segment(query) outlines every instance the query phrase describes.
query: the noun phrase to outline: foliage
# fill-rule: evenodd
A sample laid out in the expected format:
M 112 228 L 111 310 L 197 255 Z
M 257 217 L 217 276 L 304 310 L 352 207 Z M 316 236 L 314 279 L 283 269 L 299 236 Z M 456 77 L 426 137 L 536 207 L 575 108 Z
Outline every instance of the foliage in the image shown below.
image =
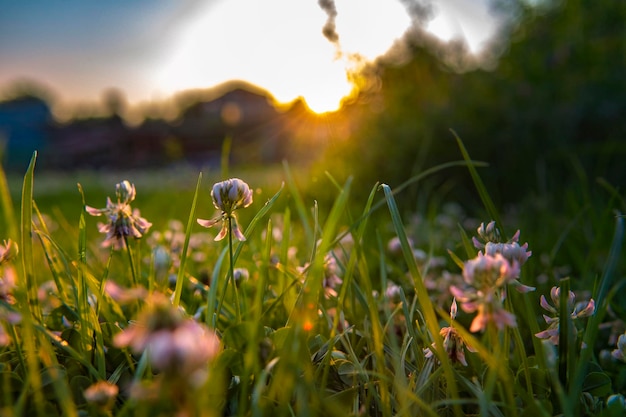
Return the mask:
M 286 185 L 254 192 L 241 179 L 217 182 L 213 201 L 230 239 L 214 241 L 216 231 L 198 232 L 195 215 L 205 216 L 209 200 L 199 176 L 195 190 L 187 202 L 191 209 L 186 223 L 153 218 L 140 219 L 131 204 L 147 216 L 141 189 L 124 180 L 117 185 L 118 197 L 103 211 L 84 208 L 60 230 L 54 231 L 55 218 L 42 215 L 33 197 L 35 186 L 35 155 L 22 183 L 21 220 L 12 211 L 4 180 L 1 184 L 7 239 L 1 255 L 0 318 L 4 336 L 0 338 L 0 405 L 8 415 L 64 416 L 193 415 L 285 416 L 406 415 L 582 415 L 619 416 L 625 412 L 626 366 L 623 360 L 624 307 L 615 295 L 621 289 L 623 220 L 601 207 L 592 232 L 615 236 L 595 243 L 588 263 L 569 265 L 574 275 L 583 269 L 598 279 L 549 277 L 540 281 L 544 254 L 534 249 L 541 239 L 553 242 L 559 235 L 535 234 L 529 246 L 518 244 L 519 234 L 506 231 L 516 225 L 500 215 L 461 141 L 465 164 L 491 217 L 506 219 L 497 227 L 471 218 L 459 204 L 442 204 L 404 218 L 397 202 L 410 185 L 455 165 L 420 173 L 400 188 L 374 184 L 364 202 L 357 203 L 352 194 L 353 179 L 342 184 L 327 175 L 336 195 L 330 207 L 321 208 L 302 193 L 293 174 L 285 164 Z M 549 295 L 552 285 L 562 288 L 547 309 L 558 317 L 558 348 L 533 336 L 548 327 L 540 321 L 539 295 Z M 120 240 L 118 248 L 99 247 L 105 237 L 87 235 L 97 222 L 87 214 L 105 214 L 112 227 L 99 229 Z M 232 240 L 234 208 L 238 211 L 241 240 Z M 582 309 L 569 303 L 570 287 L 587 308 Z M 560 226 L 543 217 L 541 229 Z M 140 222 L 141 230 L 126 229 L 127 222 Z M 450 290 L 459 296 L 458 312 Z M 589 249 L 575 242 L 579 252 Z
M 332 153 L 338 164 L 346 164 L 346 171 L 368 181 L 384 181 L 392 185 L 401 183 L 408 172 L 416 172 L 451 159 L 456 155 L 454 137 L 449 130 L 454 129 L 471 149 L 473 158 L 490 163 L 490 173 L 484 179 L 495 200 L 502 203 L 519 202 L 524 195 L 551 196 L 580 181 L 591 182 L 600 176 L 612 184 L 626 184 L 625 172 L 622 168 L 626 149 L 623 145 L 626 127 L 623 116 L 626 106 L 622 75 L 626 69 L 625 49 L 626 45 L 626 4 L 622 2 L 594 2 L 583 0 L 533 2 L 515 1 L 497 1 L 501 15 L 515 16 L 502 30 L 503 34 L 482 57 L 473 57 L 457 45 L 445 47 L 420 33 L 407 36 L 403 63 L 397 64 L 396 54 L 380 60 L 362 75 L 363 95 L 347 111 L 354 127 L 350 136 L 359 140 L 339 141 Z M 446 174 L 432 180 L 432 188 L 449 188 L 450 182 L 469 185 L 467 176 Z M 455 187 L 459 201 L 467 201 L 470 196 Z

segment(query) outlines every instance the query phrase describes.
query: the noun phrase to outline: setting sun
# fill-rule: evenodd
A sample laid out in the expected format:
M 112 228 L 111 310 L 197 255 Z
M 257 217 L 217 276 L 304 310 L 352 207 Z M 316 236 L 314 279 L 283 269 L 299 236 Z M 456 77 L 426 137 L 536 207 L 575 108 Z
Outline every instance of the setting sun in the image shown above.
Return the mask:
M 357 2 L 337 1 L 336 29 L 339 39 L 335 44 L 324 38 L 322 31 L 328 16 L 315 2 L 295 2 L 288 0 L 276 0 L 266 3 L 244 0 L 219 3 L 213 6 L 207 6 L 179 32 L 164 55 L 162 66 L 154 70 L 154 80 L 161 94 L 168 95 L 184 89 L 209 87 L 232 79 L 243 79 L 269 90 L 278 102 L 286 103 L 302 96 L 312 110 L 319 113 L 338 109 L 342 99 L 350 94 L 353 88 L 347 77 L 347 71 L 356 64 L 349 59 L 356 54 L 365 59 L 372 59 L 384 53 L 409 25 L 409 17 L 400 3 L 388 4 L 378 0 L 370 0 Z M 284 18 L 270 18 L 267 10 L 270 9 Z

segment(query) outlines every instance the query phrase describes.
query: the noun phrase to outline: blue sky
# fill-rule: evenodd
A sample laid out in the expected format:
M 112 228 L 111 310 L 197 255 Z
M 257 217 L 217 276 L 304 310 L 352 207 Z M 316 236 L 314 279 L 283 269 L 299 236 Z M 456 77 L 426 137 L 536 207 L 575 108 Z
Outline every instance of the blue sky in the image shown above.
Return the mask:
M 336 25 L 343 55 L 320 32 L 329 17 L 314 0 L 44 0 L 18 1 L 0 0 L 0 94 L 17 79 L 37 80 L 57 94 L 59 100 L 66 103 L 97 102 L 106 88 L 117 88 L 124 92 L 130 103 L 148 103 L 168 98 L 177 91 L 190 88 L 207 88 L 231 79 L 243 79 L 268 89 L 281 101 L 288 101 L 303 95 L 310 105 L 321 110 L 334 107 L 351 88 L 345 73 L 352 64 L 346 56 L 357 53 L 369 59 L 384 53 L 411 23 L 405 7 L 408 0 L 335 0 L 337 8 Z M 474 0 L 432 0 L 439 13 L 436 28 L 441 37 L 468 35 L 475 44 L 492 33 L 494 22 L 489 17 L 483 4 Z

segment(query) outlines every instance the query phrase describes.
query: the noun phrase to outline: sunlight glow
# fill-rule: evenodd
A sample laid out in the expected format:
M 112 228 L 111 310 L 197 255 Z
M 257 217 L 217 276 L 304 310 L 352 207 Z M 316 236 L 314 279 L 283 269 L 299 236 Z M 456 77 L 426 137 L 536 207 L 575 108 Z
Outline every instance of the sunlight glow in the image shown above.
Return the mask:
M 184 89 L 211 87 L 233 79 L 242 79 L 269 90 L 278 102 L 285 103 L 302 96 L 312 110 L 319 113 L 338 109 L 342 99 L 350 94 L 353 88 L 347 77 L 347 71 L 356 65 L 350 58 L 354 53 L 370 60 L 383 54 L 406 29 L 411 21 L 400 2 L 390 3 L 386 0 L 336 0 L 337 11 L 336 28 L 339 38 L 339 45 L 333 44 L 322 36 L 322 29 L 328 17 L 316 2 L 295 2 L 291 0 L 269 0 L 262 2 L 251 0 L 232 0 L 209 5 L 179 33 L 179 37 L 165 53 L 160 66 L 153 75 L 158 95 L 169 95 Z M 280 18 L 268 16 L 269 8 L 274 13 L 280 12 Z

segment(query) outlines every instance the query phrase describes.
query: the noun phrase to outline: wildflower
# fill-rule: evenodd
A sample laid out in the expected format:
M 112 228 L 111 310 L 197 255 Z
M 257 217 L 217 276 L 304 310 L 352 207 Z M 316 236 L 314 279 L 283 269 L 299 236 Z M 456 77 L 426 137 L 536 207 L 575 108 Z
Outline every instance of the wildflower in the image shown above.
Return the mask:
M 616 359 L 626 362 L 626 333 L 625 333 L 621 335 L 620 335 L 617 341 L 617 349 L 613 350 L 610 354 Z
M 18 248 L 17 244 L 10 239 L 4 241 L 4 242 L 0 247 L 0 266 L 10 261 L 16 257 L 18 253 Z
M 147 295 L 147 290 L 141 286 L 137 286 L 129 288 L 124 288 L 119 285 L 113 281 L 107 279 L 104 283 L 104 292 L 110 296 L 112 300 L 120 304 L 128 304 L 144 299 Z
M 509 241 L 504 243 L 488 242 L 484 245 L 484 253 L 486 254 L 493 255 L 497 253 L 500 253 L 511 262 L 516 261 L 520 266 L 523 265 L 532 254 L 532 252 L 527 250 L 528 248 L 528 242 L 521 246 L 518 243 L 520 232 L 519 229 L 514 236 Z
M 393 305 L 399 304 L 401 301 L 401 292 L 402 290 L 400 286 L 392 282 L 388 282 L 387 287 L 385 291 L 385 298 L 390 301 Z
M 119 392 L 118 386 L 107 381 L 99 381 L 87 387 L 83 393 L 84 397 L 87 402 L 95 405 L 104 410 L 108 410 L 112 407 Z
M 241 241 L 246 240 L 237 223 L 235 212 L 237 208 L 245 208 L 251 205 L 253 200 L 252 192 L 248 185 L 243 181 L 237 178 L 234 178 L 214 184 L 211 193 L 214 206 L 222 212 L 217 218 L 209 220 L 197 219 L 197 221 L 201 226 L 209 228 L 221 221 L 222 225 L 221 232 L 213 239 L 216 241 L 222 240 L 229 233 L 229 220 L 232 220 L 232 231 L 236 238 Z
M 13 326 L 21 321 L 21 315 L 11 309 L 11 305 L 15 303 L 13 292 L 16 286 L 17 280 L 17 274 L 14 267 L 10 262 L 17 256 L 18 250 L 18 246 L 10 238 L 0 245 L 0 301 L 4 302 L 0 306 L 0 346 L 8 346 L 12 340 L 6 330 L 4 323 Z
M 92 216 L 98 216 L 105 215 L 108 219 L 108 223 L 98 223 L 99 232 L 107 234 L 102 244 L 103 247 L 108 247 L 112 245 L 116 250 L 125 247 L 127 237 L 131 236 L 137 239 L 141 238 L 149 229 L 153 224 L 141 217 L 138 209 L 132 209 L 130 203 L 135 199 L 136 193 L 134 185 L 125 180 L 116 185 L 116 192 L 117 202 L 114 204 L 108 196 L 107 199 L 106 208 L 98 209 L 89 206 L 85 206 L 85 210 Z
M 250 275 L 248 269 L 244 268 L 235 268 L 233 277 L 236 284 L 240 286 L 240 283 L 248 280 Z
M 558 345 L 559 339 L 559 328 L 560 292 L 560 288 L 555 286 L 551 288 L 550 295 L 554 306 L 550 305 L 543 294 L 540 299 L 540 305 L 546 310 L 551 313 L 551 316 L 543 315 L 544 319 L 548 325 L 547 329 L 541 332 L 535 334 L 535 336 L 541 339 L 548 339 L 553 345 Z M 573 320 L 581 318 L 588 317 L 594 314 L 595 310 L 595 303 L 592 298 L 587 302 L 583 302 L 575 304 L 575 295 L 571 290 L 568 295 L 567 309 L 571 312 L 569 317 Z
M 220 345 L 218 336 L 203 325 L 191 319 L 184 316 L 181 310 L 175 308 L 164 296 L 156 294 L 148 301 L 148 307 L 140 315 L 135 323 L 114 337 L 114 345 L 118 347 L 128 347 L 136 354 L 148 353 L 149 361 L 155 369 L 163 372 L 171 377 L 178 377 L 198 384 L 202 383 L 206 375 L 206 366 L 211 359 L 217 355 Z
M 441 329 L 440 334 L 443 339 L 443 346 L 450 359 L 454 362 L 459 362 L 464 366 L 468 366 L 465 356 L 464 350 L 466 347 L 468 351 L 473 352 L 477 351 L 466 343 L 454 327 L 450 326 L 451 327 L 445 327 Z M 457 307 L 456 299 L 454 299 L 450 309 L 450 315 L 452 320 L 456 319 Z M 430 347 L 423 350 L 426 358 L 429 358 L 433 356 L 433 349 L 435 345 L 434 342 Z
M 481 239 L 485 242 L 491 242 L 498 243 L 501 239 L 500 232 L 495 225 L 495 221 L 492 221 L 485 225 L 481 221 L 481 223 L 477 230 L 477 233 Z M 484 246 L 479 240 L 474 237 L 472 239 L 474 246 L 480 249 Z
M 331 251 L 324 256 L 323 271 L 323 278 L 322 285 L 326 298 L 336 297 L 338 294 L 336 290 L 343 282 L 342 278 L 337 274 L 340 272 L 340 268 L 333 252 Z M 311 268 L 311 263 L 307 263 L 301 267 L 296 267 L 296 269 L 304 278 Z
M 503 302 L 506 297 L 506 285 L 514 282 L 519 274 L 519 267 L 517 262 L 510 263 L 505 257 L 498 253 L 493 256 L 479 253 L 477 257 L 465 263 L 463 271 L 463 279 L 466 285 L 463 289 L 454 285 L 449 288 L 452 295 L 461 302 L 461 306 L 464 311 L 470 313 L 479 311 L 471 324 L 470 332 L 484 331 L 488 323 L 494 323 L 499 330 L 506 326 L 513 327 L 517 325 L 515 316 L 503 308 Z
M 10 238 L 0 245 L 0 299 L 5 301 L 12 302 L 12 294 L 15 287 L 17 279 L 15 269 L 10 263 L 17 255 L 18 251 L 18 246 Z
M 486 243 L 483 243 L 475 237 L 472 238 L 473 243 L 476 248 L 484 251 L 484 254 L 494 255 L 500 253 L 511 262 L 516 261 L 521 267 L 533 253 L 528 250 L 528 242 L 520 246 L 519 243 L 520 230 L 517 230 L 513 237 L 506 242 L 501 242 L 501 238 L 499 230 L 495 226 L 495 222 L 493 221 L 485 225 L 482 222 L 477 230 L 478 236 Z
M 328 298 L 337 296 L 337 292 L 336 290 L 343 282 L 342 278 L 338 275 L 340 272 L 340 268 L 336 259 L 333 252 L 329 252 L 324 259 L 324 274 L 323 285 L 327 299 Z

